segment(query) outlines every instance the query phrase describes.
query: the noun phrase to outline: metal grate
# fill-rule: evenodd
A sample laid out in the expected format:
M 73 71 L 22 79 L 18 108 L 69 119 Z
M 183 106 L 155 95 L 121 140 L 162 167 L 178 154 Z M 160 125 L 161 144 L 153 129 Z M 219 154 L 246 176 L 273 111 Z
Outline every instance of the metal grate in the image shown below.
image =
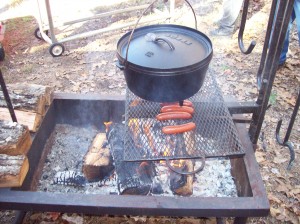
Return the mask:
M 238 138 L 236 129 L 229 112 L 225 104 L 220 90 L 212 74 L 207 74 L 205 81 L 199 92 L 189 99 L 193 104 L 195 112 L 190 120 L 176 120 L 158 121 L 155 116 L 159 114 L 162 107 L 160 103 L 143 100 L 135 95 L 127 88 L 125 111 L 124 161 L 158 160 L 191 158 L 210 157 L 243 156 L 244 151 Z M 178 125 L 193 121 L 197 125 L 195 130 L 181 134 L 163 134 L 162 127 L 170 125 Z

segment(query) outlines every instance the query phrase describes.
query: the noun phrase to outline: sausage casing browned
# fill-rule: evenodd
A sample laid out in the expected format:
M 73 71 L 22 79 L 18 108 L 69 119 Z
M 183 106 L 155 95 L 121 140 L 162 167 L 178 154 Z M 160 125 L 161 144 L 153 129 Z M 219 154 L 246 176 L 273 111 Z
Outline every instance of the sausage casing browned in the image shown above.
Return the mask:
M 190 122 L 188 123 L 179 125 L 167 126 L 166 126 L 162 128 L 162 132 L 165 134 L 177 134 L 186 132 L 194 130 L 196 128 L 196 124 L 194 122 Z
M 192 114 L 194 113 L 194 108 L 186 106 L 172 105 L 166 105 L 168 106 L 164 106 L 161 108 L 161 112 L 163 113 L 170 112 L 186 112 Z
M 159 104 L 163 107 L 164 106 L 168 106 L 175 105 L 179 106 L 179 102 L 167 102 L 165 103 L 164 103 Z M 189 100 L 184 100 L 183 102 L 183 106 L 193 107 L 193 103 Z
M 186 112 L 168 112 L 164 113 L 161 113 L 156 116 L 156 119 L 160 121 L 170 120 L 185 119 L 191 119 L 192 117 L 192 115 L 190 113 Z

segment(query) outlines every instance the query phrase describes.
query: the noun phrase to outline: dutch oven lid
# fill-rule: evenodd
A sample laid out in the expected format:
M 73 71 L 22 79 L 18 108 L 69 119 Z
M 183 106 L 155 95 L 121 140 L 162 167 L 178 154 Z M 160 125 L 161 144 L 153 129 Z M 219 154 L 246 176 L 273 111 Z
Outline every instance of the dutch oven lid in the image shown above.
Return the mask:
M 129 44 L 128 56 L 127 60 L 130 65 L 139 66 L 154 69 L 175 69 L 184 68 L 201 63 L 206 63 L 205 59 L 212 55 L 212 44 L 208 37 L 204 34 L 194 29 L 177 25 L 154 25 L 150 26 L 146 26 L 136 29 Z M 118 56 L 122 64 L 125 64 L 126 53 L 131 31 L 122 37 L 118 42 L 117 49 L 118 47 Z

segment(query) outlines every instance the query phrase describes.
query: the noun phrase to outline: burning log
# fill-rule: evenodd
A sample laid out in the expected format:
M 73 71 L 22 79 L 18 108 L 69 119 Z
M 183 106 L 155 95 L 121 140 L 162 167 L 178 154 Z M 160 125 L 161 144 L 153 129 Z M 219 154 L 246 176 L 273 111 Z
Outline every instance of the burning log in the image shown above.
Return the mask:
M 13 156 L 8 155 L 0 154 L 0 187 L 17 187 L 21 186 L 25 178 L 29 168 L 29 163 L 27 157 L 23 155 Z
M 193 183 L 194 175 L 188 175 L 180 174 L 175 172 L 171 172 L 170 177 L 170 187 L 173 193 L 178 195 L 185 196 L 189 196 L 193 194 Z M 194 170 L 194 165 L 192 161 L 193 160 L 178 160 L 180 161 L 176 163 L 180 163 L 176 169 L 182 172 L 193 172 Z
M 87 179 L 89 181 L 101 180 L 111 173 L 110 172 L 114 169 L 112 158 L 109 148 L 107 146 L 106 138 L 106 134 L 104 133 L 100 133 L 98 134 L 97 134 L 88 150 L 88 151 L 84 157 L 83 168 L 82 168 L 84 175 Z
M 146 195 L 151 192 L 152 184 L 152 179 L 155 175 L 154 166 L 152 162 L 145 161 L 141 162 L 129 162 L 123 161 L 124 145 L 123 139 L 124 135 L 124 125 L 120 124 L 114 124 L 109 127 L 109 131 L 107 132 L 107 136 L 108 142 L 110 146 L 112 155 L 114 160 L 116 173 L 118 178 L 118 189 L 120 194 L 125 195 Z
M 15 155 L 17 155 L 26 154 L 30 148 L 32 142 L 31 139 L 29 131 L 27 127 L 18 123 L 6 121 L 0 121 L 0 154 Z

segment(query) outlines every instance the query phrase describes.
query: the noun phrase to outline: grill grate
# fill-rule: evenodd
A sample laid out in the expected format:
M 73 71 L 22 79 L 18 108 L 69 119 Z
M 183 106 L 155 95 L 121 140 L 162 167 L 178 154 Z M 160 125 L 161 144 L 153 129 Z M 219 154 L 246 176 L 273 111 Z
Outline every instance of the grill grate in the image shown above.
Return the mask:
M 236 129 L 229 112 L 225 104 L 220 90 L 212 74 L 207 74 L 205 81 L 200 91 L 189 99 L 193 103 L 195 111 L 191 120 L 178 120 L 158 121 L 155 116 L 160 113 L 161 105 L 160 103 L 143 100 L 135 95 L 127 88 L 125 111 L 124 161 L 131 161 L 154 160 L 176 159 L 208 157 L 244 156 L 244 151 L 238 138 Z M 167 135 L 161 132 L 163 126 L 183 124 L 191 121 L 196 124 L 196 129 L 192 131 L 181 134 Z

